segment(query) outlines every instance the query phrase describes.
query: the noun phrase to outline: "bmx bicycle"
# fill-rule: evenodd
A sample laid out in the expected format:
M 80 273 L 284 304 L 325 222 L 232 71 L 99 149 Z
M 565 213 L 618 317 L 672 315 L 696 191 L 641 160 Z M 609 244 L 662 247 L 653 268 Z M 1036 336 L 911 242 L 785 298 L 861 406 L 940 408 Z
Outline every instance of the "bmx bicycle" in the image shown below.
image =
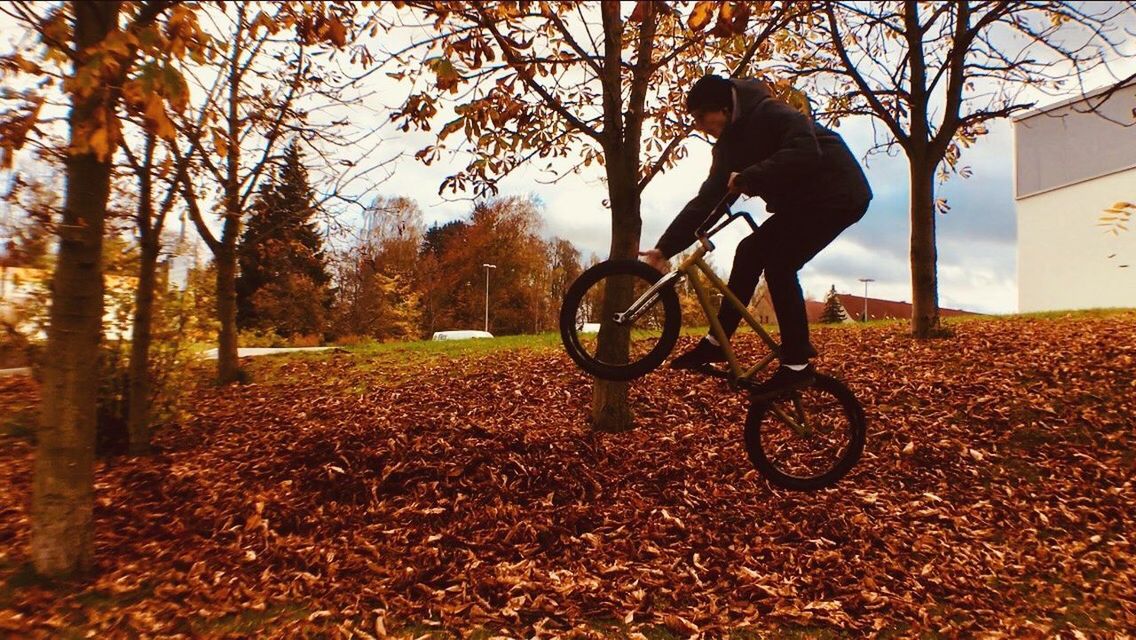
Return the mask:
M 626 381 L 641 377 L 662 365 L 675 346 L 682 324 L 679 298 L 675 289 L 682 280 L 688 280 L 726 357 L 726 368 L 708 365 L 696 371 L 726 380 L 732 388 L 750 393 L 754 386 L 753 377 L 777 360 L 780 347 L 703 259 L 715 248 L 710 238 L 737 219 L 744 219 L 755 232 L 758 228 L 747 211 L 731 212 L 724 198 L 697 231 L 697 248 L 673 270 L 665 275 L 640 260 L 607 260 L 584 271 L 568 289 L 561 308 L 559 322 L 562 341 L 571 359 L 589 374 L 605 380 Z M 833 485 L 851 470 L 863 452 L 867 424 L 862 407 L 852 392 L 837 378 L 818 372 L 810 385 L 772 398 L 752 395 L 744 426 L 744 440 L 750 463 L 775 486 L 792 490 L 815 490 Z M 711 289 L 722 295 L 722 304 L 733 304 L 770 352 L 749 368 L 743 367 L 722 328 L 710 300 Z M 712 224 L 723 206 L 728 217 L 717 225 Z M 709 286 L 700 282 L 699 273 L 707 279 Z

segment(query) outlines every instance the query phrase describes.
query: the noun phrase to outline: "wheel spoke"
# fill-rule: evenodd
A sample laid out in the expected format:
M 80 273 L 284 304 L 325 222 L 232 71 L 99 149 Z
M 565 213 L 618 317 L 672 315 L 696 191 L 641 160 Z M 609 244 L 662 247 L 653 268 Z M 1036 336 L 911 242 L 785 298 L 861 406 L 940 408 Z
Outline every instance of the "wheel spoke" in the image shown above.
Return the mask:
M 818 375 L 817 383 L 790 396 L 771 402 L 756 402 L 751 406 L 746 425 L 746 448 L 754 465 L 776 485 L 791 489 L 814 489 L 829 485 L 845 474 L 858 458 L 863 447 L 864 425 L 858 404 L 847 388 L 834 379 Z
M 596 265 L 583 273 L 569 289 L 561 310 L 561 334 L 566 348 L 575 362 L 591 375 L 612 380 L 629 380 L 644 374 L 661 364 L 674 345 L 681 321 L 678 299 L 672 287 L 666 285 L 654 288 L 659 274 L 642 262 L 613 260 Z M 632 309 L 634 314 L 622 316 Z M 616 317 L 625 319 L 617 324 Z
M 792 395 L 792 400 L 795 411 L 795 415 L 802 429 L 802 435 L 809 435 L 811 429 L 810 428 L 808 416 L 803 402 L 802 402 L 800 392 L 794 392 Z
M 771 413 L 775 416 L 785 425 L 801 436 L 805 436 L 807 432 L 807 427 L 800 421 L 790 414 L 785 412 L 782 408 L 773 403 L 770 407 Z
M 588 356 L 601 363 L 611 365 L 632 363 L 644 357 L 652 351 L 660 339 L 665 321 L 665 311 L 659 295 L 655 295 L 639 308 L 633 320 L 622 326 L 614 324 L 614 316 L 626 311 L 630 305 L 619 304 L 616 311 L 606 316 L 604 312 L 605 299 L 608 287 L 622 285 L 628 288 L 622 297 L 637 301 L 653 285 L 650 281 L 621 274 L 598 280 L 585 295 L 586 305 L 582 305 L 576 321 L 577 327 L 593 329 L 600 324 L 599 332 L 582 336 L 580 342 Z M 613 334 L 615 341 L 628 344 L 628 360 L 622 363 L 621 356 L 599 350 L 600 332 Z

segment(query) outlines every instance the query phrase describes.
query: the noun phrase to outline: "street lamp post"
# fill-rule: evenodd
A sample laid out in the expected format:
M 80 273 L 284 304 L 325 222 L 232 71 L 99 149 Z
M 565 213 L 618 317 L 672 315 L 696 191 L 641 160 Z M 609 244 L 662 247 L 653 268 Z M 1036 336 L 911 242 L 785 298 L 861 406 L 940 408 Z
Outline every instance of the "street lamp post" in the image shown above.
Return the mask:
M 868 320 L 868 283 L 876 281 L 874 279 L 868 278 L 860 278 L 859 281 L 864 283 L 864 302 L 863 321 L 866 323 Z
M 486 270 L 485 308 L 485 331 L 488 332 L 489 308 L 489 275 L 490 269 L 495 269 L 496 265 L 485 263 L 481 266 L 483 266 Z

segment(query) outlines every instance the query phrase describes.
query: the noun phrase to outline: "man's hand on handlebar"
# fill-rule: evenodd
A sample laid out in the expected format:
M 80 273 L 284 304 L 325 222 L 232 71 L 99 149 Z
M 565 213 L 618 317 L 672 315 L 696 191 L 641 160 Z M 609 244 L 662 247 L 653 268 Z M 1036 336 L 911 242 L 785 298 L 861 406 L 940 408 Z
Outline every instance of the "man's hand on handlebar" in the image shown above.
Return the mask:
M 660 250 L 655 247 L 646 251 L 640 251 L 639 254 L 644 262 L 664 274 L 670 271 L 669 261 L 665 258 Z
M 729 177 L 727 189 L 730 194 L 739 195 L 743 193 L 742 187 L 739 180 L 738 181 L 739 173 L 737 172 L 731 172 Z

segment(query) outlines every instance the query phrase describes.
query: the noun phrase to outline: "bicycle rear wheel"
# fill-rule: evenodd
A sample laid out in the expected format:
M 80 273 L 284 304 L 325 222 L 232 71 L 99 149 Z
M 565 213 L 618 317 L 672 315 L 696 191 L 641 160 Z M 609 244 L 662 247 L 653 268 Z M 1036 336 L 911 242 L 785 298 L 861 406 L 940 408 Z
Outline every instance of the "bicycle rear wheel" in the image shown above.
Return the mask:
M 785 489 L 806 491 L 828 487 L 837 482 L 851 470 L 862 454 L 866 435 L 866 422 L 861 405 L 845 385 L 831 376 L 818 374 L 814 383 L 808 387 L 776 399 L 752 402 L 745 422 L 745 444 L 751 463 L 774 485 Z
M 626 381 L 642 376 L 659 366 L 673 349 L 680 330 L 681 314 L 678 298 L 673 286 L 665 286 L 646 299 L 642 296 L 663 276 L 657 270 L 638 260 L 613 260 L 600 263 L 583 272 L 569 288 L 561 308 L 560 327 L 562 341 L 570 357 L 586 372 L 601 379 L 617 381 Z M 641 313 L 621 324 L 615 321 L 616 314 L 627 312 L 639 301 Z

